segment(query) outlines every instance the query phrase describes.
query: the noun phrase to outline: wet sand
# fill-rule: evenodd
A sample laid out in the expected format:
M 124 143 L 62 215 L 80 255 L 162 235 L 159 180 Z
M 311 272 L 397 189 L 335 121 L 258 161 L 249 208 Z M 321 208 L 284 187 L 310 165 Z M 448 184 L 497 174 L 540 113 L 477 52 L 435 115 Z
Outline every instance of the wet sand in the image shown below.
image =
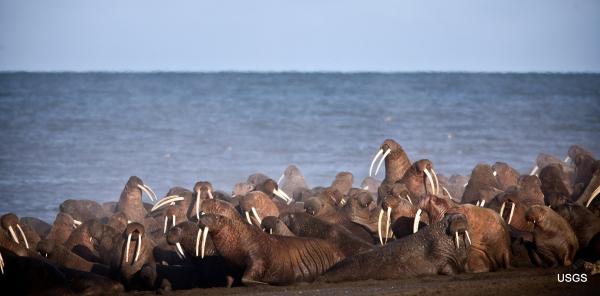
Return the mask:
M 173 291 L 168 295 L 323 295 L 327 296 L 346 295 L 467 295 L 501 295 L 505 296 L 528 295 L 596 295 L 600 289 L 600 274 L 589 276 L 586 283 L 559 283 L 557 277 L 558 273 L 575 273 L 573 269 L 565 268 L 550 269 L 528 268 L 520 268 L 503 271 L 478 274 L 462 274 L 454 276 L 428 276 L 408 279 L 379 281 L 371 280 L 354 282 L 334 283 L 306 283 L 290 286 L 266 286 L 226 288 L 197 289 Z M 133 295 L 155 295 L 155 292 L 134 292 Z

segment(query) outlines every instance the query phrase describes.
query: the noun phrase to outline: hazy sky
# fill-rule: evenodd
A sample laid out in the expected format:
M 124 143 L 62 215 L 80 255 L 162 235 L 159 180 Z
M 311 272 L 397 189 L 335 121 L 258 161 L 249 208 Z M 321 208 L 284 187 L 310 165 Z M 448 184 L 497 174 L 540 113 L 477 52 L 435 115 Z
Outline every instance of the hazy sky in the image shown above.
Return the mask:
M 0 70 L 74 70 L 78 71 L 93 70 L 145 71 L 150 70 L 216 71 L 221 70 L 280 71 L 285 70 L 308 71 L 583 71 L 600 72 L 600 0 L 527 0 L 469 1 L 465 0 L 363 1 L 336 0 L 262 1 L 238 0 L 198 1 L 105 0 L 99 1 L 75 0 L 32 1 L 27 0 L 0 0 Z

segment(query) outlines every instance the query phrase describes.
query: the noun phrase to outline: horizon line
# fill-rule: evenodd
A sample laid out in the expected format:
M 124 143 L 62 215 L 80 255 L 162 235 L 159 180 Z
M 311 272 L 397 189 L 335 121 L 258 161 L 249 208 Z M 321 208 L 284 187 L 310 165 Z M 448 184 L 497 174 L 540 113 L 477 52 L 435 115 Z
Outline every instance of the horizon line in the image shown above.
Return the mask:
M 299 70 L 38 70 L 33 71 L 29 70 L 0 70 L 0 74 L 350 74 L 348 75 L 357 74 L 552 74 L 575 75 L 599 75 L 600 71 L 507 71 L 479 71 L 457 70 L 442 71 L 426 70 L 404 71 L 373 71 L 361 70 L 357 71 L 331 70 L 313 70 L 309 71 Z

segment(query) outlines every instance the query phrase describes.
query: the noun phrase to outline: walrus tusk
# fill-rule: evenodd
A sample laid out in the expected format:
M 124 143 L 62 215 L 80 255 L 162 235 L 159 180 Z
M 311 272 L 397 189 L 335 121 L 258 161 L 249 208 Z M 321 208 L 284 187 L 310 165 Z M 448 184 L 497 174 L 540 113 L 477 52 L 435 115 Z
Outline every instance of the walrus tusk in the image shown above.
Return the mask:
M 284 174 L 282 174 L 279 178 L 277 182 L 278 186 L 280 184 L 284 177 Z
M 3 275 L 4 273 L 4 260 L 0 252 L 0 271 Z
M 385 245 L 384 244 L 382 236 L 382 226 L 381 224 L 383 216 L 384 210 L 382 209 L 381 208 L 378 220 L 378 234 L 381 245 Z
M 273 234 L 273 230 L 271 227 L 269 230 L 269 234 L 273 235 L 271 234 Z
M 535 175 L 537 171 L 537 170 L 540 168 L 536 165 L 532 170 L 530 174 L 531 175 Z
M 158 209 L 172 202 L 176 202 L 184 200 L 184 197 L 179 196 L 175 195 L 171 195 L 173 196 L 169 196 L 165 197 L 159 201 L 151 208 L 150 212 L 153 212 Z
M 385 238 L 385 242 L 386 244 L 389 237 L 390 224 L 391 212 L 391 207 L 388 207 L 387 212 L 386 229 Z
M 140 233 L 139 232 L 138 236 L 136 252 L 134 259 L 134 263 L 135 262 L 137 261 L 139 257 L 141 252 L 142 242 L 142 234 Z
M 480 204 L 479 205 L 480 207 L 484 207 L 486 201 L 484 200 L 486 199 L 482 199 Z
M 442 187 L 443 190 L 448 196 L 451 200 L 454 200 L 452 196 L 448 190 L 444 187 Z
M 406 197 L 410 204 L 412 205 L 413 203 L 409 195 L 407 193 Z
M 493 176 L 496 177 L 497 175 L 497 173 L 494 169 L 493 174 Z
M 16 235 L 16 234 L 13 229 L 12 226 L 9 226 L 8 228 L 11 235 L 11 236 L 16 243 L 19 244 L 19 241 Z
M 465 234 L 468 242 L 470 246 L 472 244 L 469 234 L 467 230 L 465 230 Z
M 173 223 L 172 221 L 172 226 L 173 228 L 176 224 L 176 216 L 174 215 L 172 215 L 172 219 Z
M 342 206 L 346 204 L 346 202 L 344 198 L 343 197 L 340 201 L 340 203 Z
M 29 249 L 29 245 L 26 237 L 22 229 L 18 223 L 17 222 L 16 226 L 18 229 L 20 233 L 23 238 L 27 249 Z
M 288 202 L 289 202 L 289 197 L 285 196 L 287 195 L 282 194 L 282 192 L 277 189 L 273 189 L 273 194 L 277 196 L 283 200 L 283 201 Z
M 586 207 L 590 207 L 589 206 L 594 199 L 600 192 L 600 186 L 598 186 L 593 192 L 588 200 L 586 204 Z
M 213 194 L 212 196 L 212 191 L 211 190 L 207 190 L 208 195 L 210 199 L 214 199 Z
M 370 186 L 366 185 L 361 189 L 366 190 L 370 189 L 369 188 L 369 187 Z
M 387 149 L 386 151 L 381 158 L 379 162 L 375 171 L 375 175 L 373 176 L 377 176 L 379 170 L 383 162 L 387 156 L 391 151 L 391 149 Z
M 197 220 L 199 220 L 199 214 L 200 198 L 200 191 L 198 191 L 196 195 L 196 199 L 195 208 L 196 212 Z
M 127 238 L 125 254 L 125 262 L 128 262 L 129 254 L 130 243 L 132 235 L 132 233 L 129 233 Z
M 499 211 L 501 218 L 503 215 L 503 214 L 505 207 L 506 202 L 503 202 L 500 209 L 500 213 Z
M 455 231 L 455 239 L 456 247 L 458 250 L 459 246 L 459 238 L 458 233 L 459 232 Z
M 479 207 L 480 205 L 480 201 L 479 199 L 476 203 L 476 206 Z
M 247 220 L 250 225 L 253 225 L 250 218 L 249 213 L 248 211 L 245 211 L 245 215 Z
M 151 201 L 151 202 L 155 202 L 155 198 L 157 200 L 156 196 L 152 190 L 147 186 L 142 184 L 138 184 L 137 187 L 143 191 L 148 196 Z
M 383 149 L 379 149 L 379 150 L 375 156 L 374 157 L 370 166 L 369 172 L 369 176 L 372 176 L 372 173 L 373 167 L 376 161 L 380 155 L 384 153 Z
M 255 208 L 256 207 L 252 207 L 251 210 L 254 216 L 258 222 L 259 226 L 262 222 L 262 221 Z
M 168 218 L 166 215 L 164 218 L 164 229 L 163 233 L 166 233 L 167 230 Z
M 434 194 L 438 195 L 439 193 L 439 184 L 438 180 L 437 175 L 433 168 L 432 167 L 431 172 L 433 175 L 435 182 L 435 192 Z
M 82 224 L 82 222 L 78 220 L 74 219 L 73 218 L 73 223 L 78 226 Z
M 435 194 L 435 190 L 432 176 L 428 169 L 424 169 L 424 173 L 426 174 L 427 178 L 428 179 L 430 184 L 431 190 L 430 194 Z
M 566 156 L 566 158 L 564 160 L 565 163 L 569 163 L 571 159 L 569 156 Z
M 513 201 L 512 203 L 511 210 L 509 215 L 508 224 L 510 225 L 514 212 L 515 207 L 515 203 Z
M 282 189 L 277 189 L 278 192 L 287 200 L 287 204 L 290 205 L 292 203 L 293 199 L 286 194 Z
M 416 233 L 418 231 L 418 227 L 420 220 L 420 218 L 422 210 L 419 208 L 416 213 L 413 225 L 413 233 Z
M 200 254 L 199 253 L 200 240 L 202 235 L 202 228 L 199 227 L 197 234 L 195 248 L 195 254 L 197 258 Z
M 176 246 L 177 250 L 179 255 L 180 253 L 180 257 L 181 259 L 185 258 L 185 255 L 182 248 L 180 243 L 178 242 L 177 241 Z
M 208 233 L 209 229 L 206 225 L 205 227 L 202 235 L 201 252 L 201 258 L 204 258 L 205 254 L 205 247 Z

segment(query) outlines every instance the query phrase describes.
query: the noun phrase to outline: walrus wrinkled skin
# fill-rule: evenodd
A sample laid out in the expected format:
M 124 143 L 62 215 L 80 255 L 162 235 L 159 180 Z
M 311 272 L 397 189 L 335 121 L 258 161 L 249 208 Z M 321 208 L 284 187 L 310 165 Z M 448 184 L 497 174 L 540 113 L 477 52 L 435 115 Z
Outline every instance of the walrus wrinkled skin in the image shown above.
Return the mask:
M 361 225 L 353 222 L 340 212 L 337 211 L 335 207 L 321 198 L 313 197 L 304 203 L 306 213 L 310 214 L 323 221 L 333 224 L 339 225 L 347 229 L 360 239 L 369 242 L 373 242 L 373 238 L 368 230 Z
M 516 186 L 518 182 L 519 177 L 519 173 L 513 168 L 506 163 L 502 162 L 496 162 L 492 167 L 493 172 L 495 172 L 495 177 L 498 182 L 500 190 L 505 190 L 512 186 Z
M 498 193 L 502 192 L 500 184 L 494 175 L 492 167 L 486 164 L 478 164 L 472 171 L 471 176 L 465 188 L 461 201 L 463 203 L 470 203 L 474 204 L 478 201 L 484 200 L 488 202 L 495 197 Z
M 469 224 L 469 232 L 472 243 L 470 249 L 466 267 L 466 271 L 474 273 L 492 271 L 501 268 L 506 268 L 510 267 L 511 257 L 511 244 L 507 225 L 501 217 L 493 210 L 469 204 L 458 204 L 448 199 L 437 197 L 433 195 L 425 195 L 421 201 L 419 207 L 429 214 L 430 223 L 441 220 L 446 213 L 460 213 L 465 215 Z
M 465 232 L 470 230 L 466 217 L 461 214 L 449 214 L 440 221 L 426 227 L 414 234 L 392 242 L 382 247 L 347 258 L 334 266 L 322 276 L 322 281 L 333 282 L 374 279 L 378 280 L 411 277 L 430 274 L 455 274 L 463 271 L 467 257 L 469 246 L 469 241 Z
M 579 247 L 577 237 L 567 221 L 551 209 L 545 206 L 534 205 L 529 208 L 526 213 L 526 219 L 534 224 L 533 234 L 534 236 L 535 253 L 540 257 L 535 258 L 538 265 L 546 267 L 554 267 L 560 265 L 568 266 L 573 263 L 573 259 Z
M 288 284 L 299 282 L 313 281 L 330 267 L 344 258 L 343 252 L 328 242 L 313 238 L 291 237 L 272 235 L 267 234 L 258 228 L 245 223 L 229 219 L 222 216 L 208 214 L 200 217 L 200 223 L 208 228 L 214 244 L 218 251 L 230 264 L 245 269 L 241 280 L 245 284 L 267 283 L 277 285 Z
M 39 253 L 58 266 L 60 266 L 72 269 L 88 272 L 92 272 L 100 275 L 107 276 L 109 275 L 109 270 L 108 266 L 87 261 L 54 241 L 45 239 L 38 243 L 36 248 Z
M 555 212 L 568 221 L 571 227 L 577 236 L 580 250 L 579 254 L 584 260 L 594 262 L 600 259 L 600 218 L 595 215 L 588 209 L 581 205 L 575 204 L 565 204 L 554 208 Z

